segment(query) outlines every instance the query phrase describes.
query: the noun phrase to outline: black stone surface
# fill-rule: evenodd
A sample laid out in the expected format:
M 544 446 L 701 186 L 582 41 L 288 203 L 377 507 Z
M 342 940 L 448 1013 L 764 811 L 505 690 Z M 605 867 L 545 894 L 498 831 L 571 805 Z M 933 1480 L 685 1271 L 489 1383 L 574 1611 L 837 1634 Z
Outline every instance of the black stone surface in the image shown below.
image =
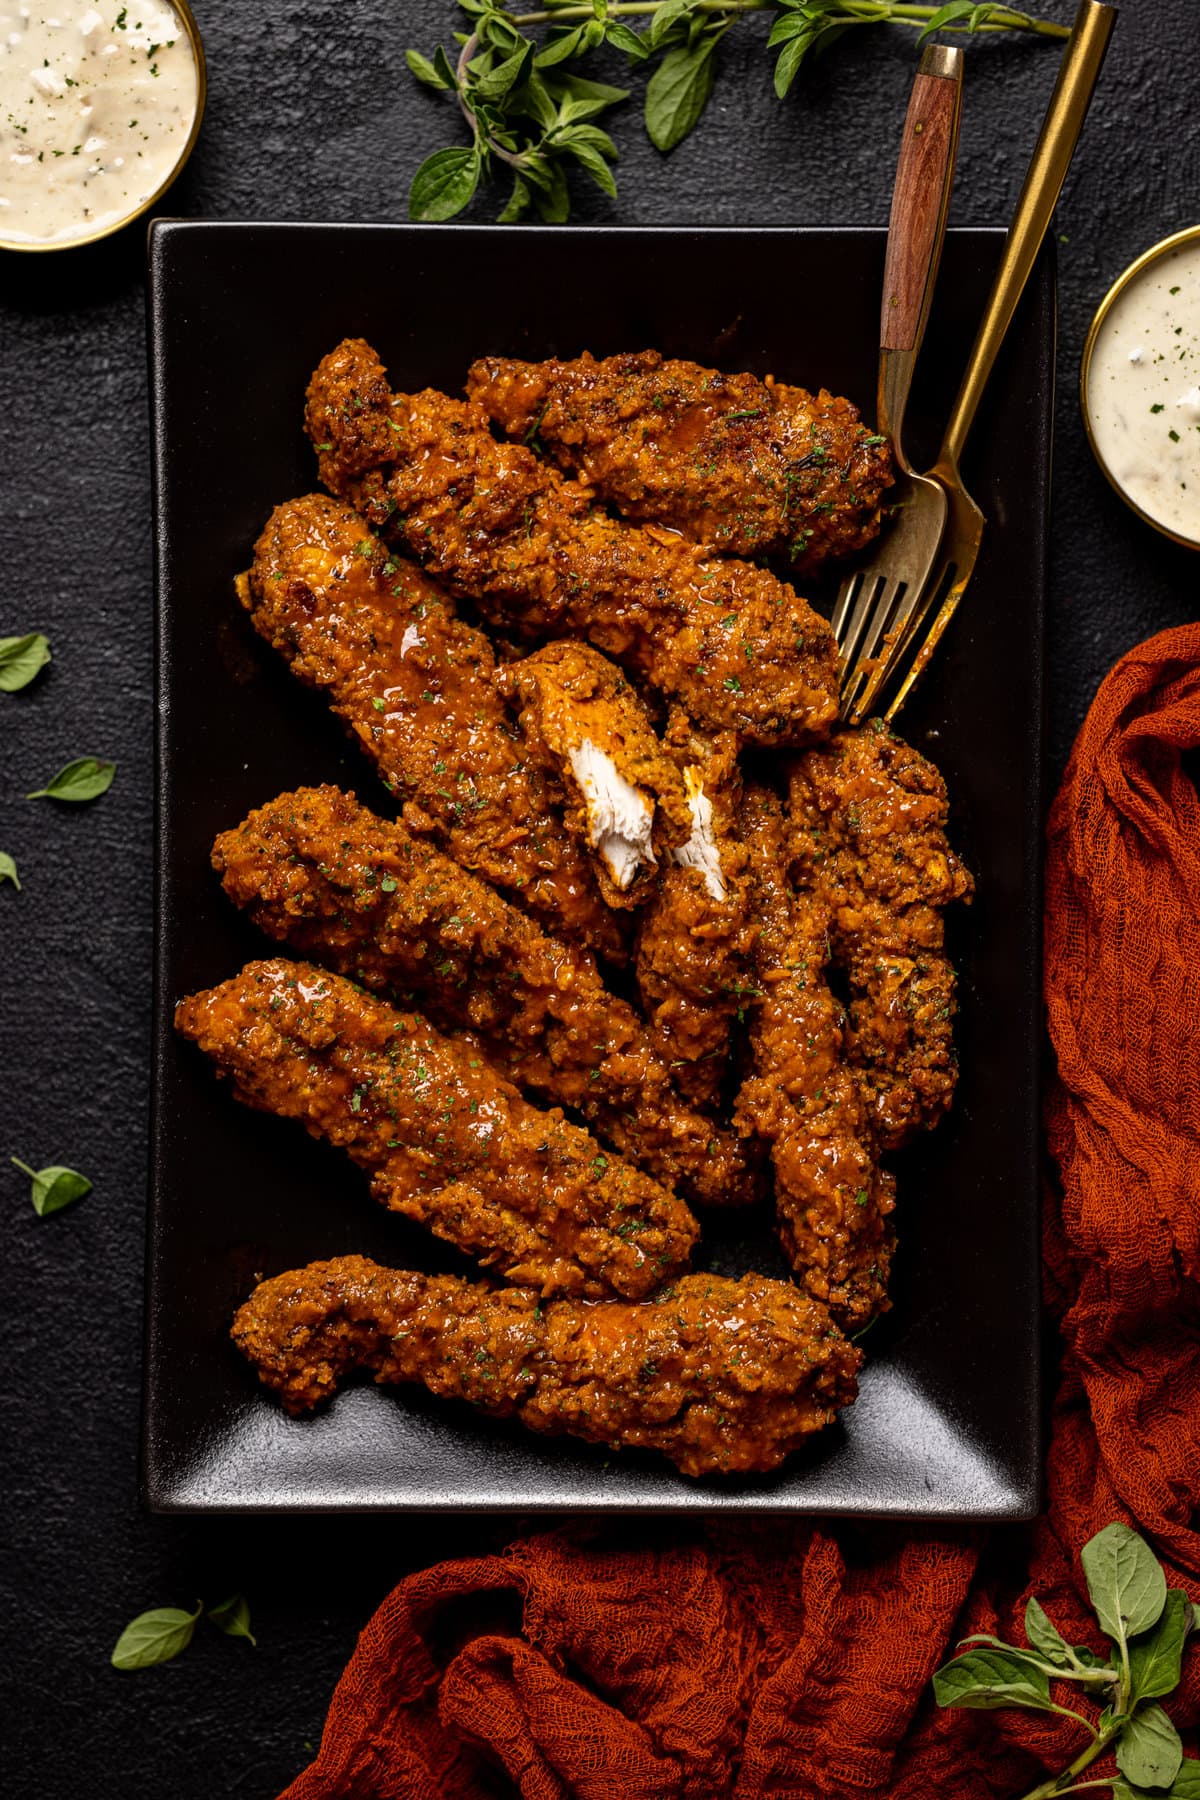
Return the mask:
M 15 1171 L 0 1174 L 4 1203 L 4 1580 L 5 1792 L 16 1800 L 75 1795 L 270 1796 L 309 1759 L 333 1683 L 373 1605 L 406 1568 L 495 1546 L 514 1523 L 483 1518 L 150 1519 L 136 1492 L 151 938 L 152 614 L 141 227 L 101 245 L 51 257 L 0 256 L 0 636 L 40 628 L 53 639 L 55 662 L 23 695 L 0 697 L 0 847 L 18 858 L 24 891 L 0 890 L 0 1154 L 85 1169 L 96 1191 L 73 1210 L 40 1222 Z M 1137 522 L 1111 493 L 1089 456 L 1074 388 L 1085 326 L 1108 283 L 1148 243 L 1200 217 L 1200 22 L 1194 0 L 1127 0 L 1089 126 L 1056 219 L 1062 300 L 1049 667 L 1051 764 L 1057 772 L 1099 678 L 1124 648 L 1196 613 L 1200 564 Z M 457 23 L 449 0 L 198 0 L 210 65 L 209 113 L 193 160 L 168 201 L 171 213 L 193 217 L 384 220 L 403 216 L 410 171 L 426 153 L 458 135 L 448 105 L 413 89 L 402 59 L 410 42 L 428 50 Z M 861 32 L 817 66 L 786 106 L 772 97 L 761 21 L 749 20 L 726 42 L 718 94 L 696 135 L 666 161 L 644 141 L 632 104 L 621 126 L 620 202 L 581 193 L 577 217 L 652 223 L 883 223 L 914 53 L 901 32 Z M 1055 52 L 1036 43 L 989 41 L 970 46 L 955 222 L 1007 221 L 1054 73 Z M 240 1587 L 252 1602 L 259 1650 L 204 1629 L 185 1657 L 161 1670 L 122 1676 L 108 1666 L 110 1646 L 129 1615 L 151 1605 L 214 1601 Z M 72 810 L 20 799 L 73 754 L 115 757 L 118 780 L 101 803 Z M 1067 19 L 1071 0 L 1044 0 L 1043 13 Z M 513 280 L 521 279 L 521 235 L 513 232 Z M 280 293 L 280 307 L 303 306 L 303 292 Z

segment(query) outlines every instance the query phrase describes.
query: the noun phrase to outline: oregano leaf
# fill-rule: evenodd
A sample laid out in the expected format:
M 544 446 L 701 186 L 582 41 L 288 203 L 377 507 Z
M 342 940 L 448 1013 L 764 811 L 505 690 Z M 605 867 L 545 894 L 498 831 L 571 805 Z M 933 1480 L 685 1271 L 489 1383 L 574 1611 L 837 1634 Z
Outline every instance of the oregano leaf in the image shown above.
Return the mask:
M 973 14 L 976 10 L 975 0 L 949 0 L 948 4 L 942 6 L 928 21 L 917 40 L 918 45 L 922 44 L 932 35 L 945 26 Z
M 42 634 L 33 633 L 15 637 L 0 638 L 0 691 L 15 692 L 27 686 L 51 659 L 49 640 Z
M 1158 1560 L 1143 1539 L 1128 1526 L 1115 1522 L 1098 1533 L 1082 1548 L 1081 1561 L 1093 1606 L 1103 1631 L 1118 1644 L 1156 1624 L 1166 1601 L 1166 1580 Z
M 436 90 L 443 91 L 449 86 L 453 86 L 453 82 L 448 83 L 433 62 L 414 49 L 410 49 L 405 52 L 406 64 L 415 78 L 424 85 Z
M 190 1643 L 202 1609 L 199 1601 L 194 1612 L 188 1613 L 176 1608 L 153 1609 L 139 1615 L 128 1624 L 120 1635 L 111 1655 L 112 1667 L 126 1671 L 139 1670 L 158 1665 L 174 1658 Z
M 1183 1589 L 1168 1589 L 1162 1613 L 1152 1629 L 1132 1639 L 1129 1645 L 1131 1696 L 1133 1701 L 1160 1697 L 1173 1691 L 1180 1681 L 1183 1648 L 1191 1625 L 1191 1603 Z
M 980 1647 L 952 1660 L 936 1672 L 933 1678 L 934 1693 L 938 1706 L 989 1710 L 1010 1707 L 1024 1707 L 1044 1711 L 1050 1704 L 1049 1679 L 1045 1672 L 1013 1650 Z
M 75 759 L 63 766 L 44 787 L 27 794 L 26 799 L 47 797 L 64 802 L 79 803 L 91 801 L 103 795 L 111 787 L 115 773 L 115 763 L 89 756 Z
M 669 51 L 648 82 L 645 100 L 645 120 L 647 132 L 656 148 L 665 153 L 673 149 L 695 128 L 711 95 L 715 79 L 715 38 L 706 38 L 694 47 L 680 47 Z
M 244 1638 L 257 1648 L 257 1642 L 250 1629 L 250 1615 L 248 1603 L 242 1594 L 237 1594 L 208 1609 L 207 1618 L 228 1636 Z
M 620 20 L 610 20 L 607 25 L 607 40 L 609 44 L 638 61 L 645 61 L 651 53 L 646 41 L 636 32 Z
M 39 1217 L 49 1216 L 86 1195 L 93 1188 L 90 1180 L 72 1169 L 59 1165 L 52 1165 L 36 1172 L 17 1157 L 10 1157 L 12 1164 L 31 1180 L 31 1204 Z
M 1183 1758 L 1182 1744 L 1178 1733 L 1163 1709 L 1154 1703 L 1137 1708 L 1117 1740 L 1115 1754 L 1118 1768 L 1131 1782 L 1144 1787 L 1170 1788 L 1180 1770 Z
M 1027 1640 L 1032 1648 L 1038 1651 L 1049 1661 L 1060 1667 L 1070 1667 L 1070 1654 L 1066 1642 L 1054 1626 L 1035 1597 L 1029 1596 L 1025 1613 L 1025 1628 Z
M 454 217 L 468 205 L 477 187 L 480 173 L 480 160 L 477 150 L 451 147 L 434 153 L 421 164 L 414 176 L 409 197 L 409 219 L 419 222 L 440 222 Z
M 0 852 L 0 885 L 7 881 L 11 882 L 17 891 L 22 890 L 16 862 L 10 853 Z

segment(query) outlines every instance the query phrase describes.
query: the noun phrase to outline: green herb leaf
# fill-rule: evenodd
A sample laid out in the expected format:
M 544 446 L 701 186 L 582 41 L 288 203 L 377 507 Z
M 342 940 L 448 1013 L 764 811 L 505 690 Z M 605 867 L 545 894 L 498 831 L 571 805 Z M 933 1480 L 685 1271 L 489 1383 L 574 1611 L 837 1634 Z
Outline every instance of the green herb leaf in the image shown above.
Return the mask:
M 1050 1707 L 1049 1679 L 1045 1672 L 1013 1650 L 982 1648 L 973 1650 L 943 1666 L 933 1677 L 934 1694 L 939 1706 L 989 1710 L 1010 1707 L 1024 1707 L 1042 1711 Z
M 534 44 L 532 39 L 522 41 L 520 47 L 474 84 L 471 97 L 495 102 L 503 99 L 514 88 L 522 83 L 533 58 Z
M 1081 1560 L 1092 1603 L 1103 1631 L 1118 1644 L 1156 1624 L 1166 1601 L 1166 1581 L 1161 1567 L 1146 1542 L 1125 1524 L 1113 1523 L 1092 1538 L 1082 1549 Z
M 565 146 L 581 164 L 601 189 L 614 200 L 617 196 L 616 182 L 608 165 L 598 150 L 590 143 L 571 140 Z
M 250 1614 L 248 1604 L 244 1596 L 237 1594 L 208 1609 L 207 1618 L 228 1636 L 244 1638 L 256 1647 L 256 1640 L 250 1630 Z
M 409 219 L 418 222 L 441 222 L 456 216 L 468 205 L 477 188 L 480 172 L 480 158 L 477 150 L 450 147 L 434 153 L 421 164 L 414 177 L 409 196 Z
M 15 692 L 27 686 L 51 659 L 50 645 L 46 637 L 38 632 L 16 637 L 0 638 L 0 691 Z
M 1116 1759 L 1118 1767 L 1131 1782 L 1144 1787 L 1170 1788 L 1180 1770 L 1183 1758 L 1182 1744 L 1177 1731 L 1161 1707 L 1151 1704 L 1138 1708 L 1123 1730 L 1116 1744 Z
M 568 96 L 575 102 L 584 104 L 573 107 L 573 116 L 577 118 L 592 117 L 629 98 L 629 90 L 598 82 L 567 72 L 556 75 L 547 85 L 560 103 Z
M 932 35 L 945 26 L 959 20 L 970 17 L 976 10 L 976 0 L 950 0 L 950 3 L 943 6 L 931 17 L 917 39 L 918 45 L 922 44 Z
M 652 51 L 662 46 L 673 25 L 686 15 L 694 10 L 698 0 L 661 0 L 652 17 L 646 36 L 647 44 Z
M 645 103 L 646 130 L 656 148 L 663 152 L 671 151 L 695 128 L 712 93 L 716 70 L 714 56 L 716 40 L 710 36 L 694 47 L 682 47 L 670 50 L 648 82 Z
M 1185 1758 L 1169 1790 L 1167 1800 L 1200 1800 L 1200 1760 L 1193 1758 Z
M 513 190 L 509 200 L 499 216 L 499 222 L 512 223 L 522 218 L 530 209 L 532 198 L 528 185 L 518 174 L 514 180 Z
M 15 1157 L 11 1157 L 11 1162 L 31 1180 L 31 1199 L 35 1212 L 41 1217 L 54 1213 L 86 1195 L 93 1188 L 90 1180 L 70 1168 L 53 1164 L 37 1172 Z
M 45 787 L 26 795 L 28 799 L 48 797 L 65 802 L 79 803 L 91 801 L 103 795 L 111 787 L 115 772 L 115 763 L 92 757 L 81 757 L 73 760 L 58 771 Z
M 545 68 L 566 60 L 580 53 L 584 47 L 585 27 L 580 26 L 550 41 L 534 58 L 535 65 L 539 68 Z
M 410 49 L 405 52 L 406 63 L 410 71 L 419 82 L 435 90 L 444 91 L 449 87 L 454 86 L 453 82 L 448 83 L 433 62 L 414 49 Z
M 607 24 L 607 42 L 614 48 L 621 51 L 638 61 L 645 61 L 651 53 L 646 41 L 629 26 L 618 20 L 610 20 Z
M 1184 1643 L 1193 1623 L 1191 1603 L 1183 1589 L 1168 1589 L 1163 1610 L 1157 1623 L 1151 1630 L 1133 1639 L 1129 1646 L 1131 1697 L 1133 1701 L 1159 1697 L 1170 1693 L 1179 1684 Z
M 138 1670 L 158 1665 L 175 1657 L 190 1643 L 203 1607 L 198 1603 L 195 1611 L 191 1614 L 175 1608 L 154 1609 L 137 1616 L 121 1633 L 111 1656 L 112 1667 L 122 1670 Z
M 0 884 L 10 880 L 18 892 L 21 888 L 16 861 L 9 853 L 0 852 Z
M 1038 1651 L 1047 1660 L 1060 1667 L 1070 1667 L 1070 1654 L 1067 1644 L 1050 1620 L 1035 1597 L 1030 1596 L 1026 1606 L 1025 1619 L 1026 1636 L 1031 1648 Z

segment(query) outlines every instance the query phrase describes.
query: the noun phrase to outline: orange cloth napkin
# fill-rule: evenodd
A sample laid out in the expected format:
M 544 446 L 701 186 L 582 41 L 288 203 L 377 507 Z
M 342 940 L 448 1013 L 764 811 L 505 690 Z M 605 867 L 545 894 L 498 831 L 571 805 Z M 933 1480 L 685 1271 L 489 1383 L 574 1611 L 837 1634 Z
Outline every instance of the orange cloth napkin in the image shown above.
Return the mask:
M 1012 1800 L 1071 1759 L 1080 1728 L 1051 1714 L 938 1712 L 928 1681 L 957 1638 L 980 1629 L 1018 1640 L 1026 1595 L 1034 1591 L 1069 1639 L 1097 1644 L 1077 1556 L 1084 1541 L 1113 1518 L 1135 1523 L 1194 1600 L 1200 1600 L 1200 933 L 1200 800 L 1180 756 L 1200 743 L 1200 624 L 1163 633 L 1123 658 L 1101 687 L 1077 742 L 1048 824 L 1045 997 L 1059 1073 L 1045 1121 L 1060 1184 L 1047 1184 L 1044 1251 L 1046 1306 L 1061 1339 L 1061 1372 L 1052 1414 L 1045 1515 L 1031 1528 L 978 1531 L 810 1522 L 613 1524 L 534 1536 L 500 1556 L 454 1562 L 407 1577 L 372 1618 L 335 1693 L 318 1759 L 286 1790 L 289 1800 L 703 1800 L 845 1800 L 862 1795 L 901 1800 Z M 1192 1650 L 1170 1713 L 1185 1731 L 1200 1718 L 1200 1651 Z

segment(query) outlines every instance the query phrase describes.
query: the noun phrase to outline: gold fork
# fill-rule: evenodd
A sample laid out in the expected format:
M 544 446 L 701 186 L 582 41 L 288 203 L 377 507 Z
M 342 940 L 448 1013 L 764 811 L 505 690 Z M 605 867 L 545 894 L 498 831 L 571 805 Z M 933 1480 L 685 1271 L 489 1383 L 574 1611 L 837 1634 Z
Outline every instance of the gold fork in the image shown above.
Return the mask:
M 912 469 L 903 447 L 904 414 L 929 313 L 944 237 L 956 158 L 962 96 L 963 54 L 957 49 L 930 44 L 920 58 L 905 121 L 891 207 L 884 274 L 877 401 L 878 431 L 891 440 L 897 474 L 892 500 L 894 520 L 869 564 L 851 573 L 841 584 L 831 623 L 843 657 L 842 713 L 869 675 L 890 621 L 909 593 L 914 598 L 937 553 L 947 514 L 946 496 L 938 481 Z
M 892 721 L 922 674 L 953 615 L 975 567 L 985 524 L 984 515 L 962 483 L 960 461 L 982 394 L 1044 239 L 1083 125 L 1117 15 L 1115 7 L 1098 0 L 1081 0 L 980 326 L 931 476 L 943 490 L 946 525 L 919 581 L 910 588 L 851 672 L 853 684 L 843 686 L 843 718 L 856 725 L 868 715 L 882 691 L 907 663 L 907 671 L 883 716 Z M 924 641 L 914 650 L 919 632 L 935 606 L 939 607 Z

